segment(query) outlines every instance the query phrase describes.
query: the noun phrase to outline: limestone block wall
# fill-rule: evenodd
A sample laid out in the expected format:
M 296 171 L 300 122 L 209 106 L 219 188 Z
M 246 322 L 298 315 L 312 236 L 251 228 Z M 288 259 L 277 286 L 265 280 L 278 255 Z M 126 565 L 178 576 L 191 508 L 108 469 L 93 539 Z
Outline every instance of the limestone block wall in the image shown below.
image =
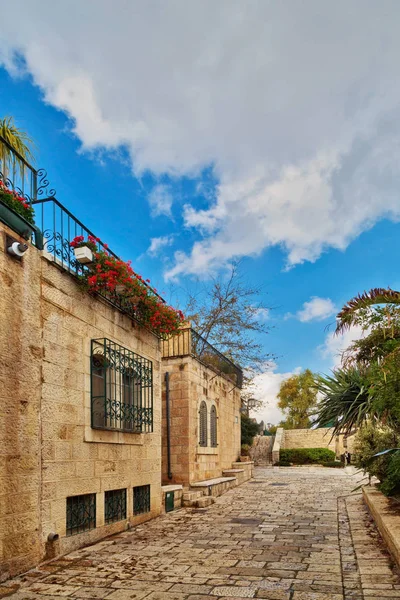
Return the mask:
M 127 516 L 132 524 L 159 515 L 161 505 L 161 427 L 160 344 L 157 338 L 142 328 L 134 327 L 130 319 L 115 309 L 81 291 L 72 277 L 47 260 L 42 258 L 43 379 L 42 392 L 42 465 L 43 481 L 41 513 L 43 543 L 51 530 L 61 535 L 61 552 L 67 551 L 126 527 L 126 522 L 118 522 L 112 525 L 104 525 L 104 491 L 127 488 Z M 153 380 L 154 433 L 139 434 L 91 429 L 90 372 L 90 351 L 91 339 L 107 338 L 153 361 Z M 96 493 L 97 528 L 75 536 L 65 537 L 66 529 L 65 506 L 67 496 Z M 139 517 L 133 517 L 133 486 L 151 485 L 151 512 Z
M 30 248 L 21 263 L 6 253 L 5 234 L 10 234 L 19 241 L 25 241 L 0 223 L 0 581 L 16 573 L 26 570 L 39 560 L 41 553 L 39 533 L 40 529 L 40 494 L 41 490 L 40 445 L 41 418 L 40 413 L 43 347 L 42 342 L 40 299 L 40 254 Z
M 336 439 L 332 437 L 332 429 L 328 428 L 319 428 L 317 429 L 305 429 L 283 430 L 283 435 L 281 443 L 281 449 L 312 448 L 328 448 L 336 453 Z
M 19 237 L 0 223 L 0 338 L 1 342 L 0 377 L 0 483 L 0 579 L 29 569 L 47 556 L 66 552 L 126 528 L 128 522 L 134 524 L 158 515 L 161 507 L 161 357 L 159 340 L 148 332 L 133 325 L 132 321 L 115 309 L 81 291 L 73 277 L 49 260 L 49 256 L 31 246 L 20 263 L 5 253 L 4 232 Z M 91 429 L 90 412 L 90 361 L 91 339 L 107 338 L 153 361 L 153 433 L 139 434 Z M 96 493 L 96 528 L 77 535 L 66 536 L 66 508 L 67 496 Z M 104 492 L 127 488 L 127 520 L 104 525 Z M 151 489 L 151 512 L 133 517 L 133 486 L 149 485 Z M 57 532 L 61 540 L 50 548 L 46 542 L 49 532 Z
M 165 382 L 163 376 L 163 451 L 162 470 L 164 483 L 172 482 L 187 485 L 194 482 L 221 476 L 223 469 L 230 469 L 240 454 L 240 391 L 231 382 L 190 356 L 180 358 L 170 358 L 162 360 L 162 369 L 164 376 L 167 370 L 170 374 L 171 445 L 171 464 L 172 478 L 168 479 L 167 458 L 167 436 Z M 208 417 L 208 447 L 199 446 L 199 413 L 200 403 L 206 401 L 209 416 L 212 404 L 217 408 L 217 433 L 218 445 L 214 449 L 210 444 L 210 421 Z

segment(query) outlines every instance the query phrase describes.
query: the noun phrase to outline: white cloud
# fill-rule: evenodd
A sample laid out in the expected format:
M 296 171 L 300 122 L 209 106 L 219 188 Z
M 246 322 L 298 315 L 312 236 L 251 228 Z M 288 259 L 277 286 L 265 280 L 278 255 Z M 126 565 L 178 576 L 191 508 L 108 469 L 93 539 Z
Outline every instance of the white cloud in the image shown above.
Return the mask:
M 150 256 L 156 256 L 160 249 L 169 246 L 173 243 L 173 236 L 171 235 L 167 235 L 169 236 L 164 236 L 155 238 L 151 238 L 150 242 L 151 242 L 147 252 Z
M 173 200 L 172 195 L 168 186 L 161 184 L 154 187 L 148 196 L 148 199 L 151 209 L 152 216 L 158 216 L 162 215 L 171 216 L 171 211 Z
M 27 70 L 43 91 L 45 100 L 69 114 L 85 149 L 127 147 L 136 176 L 145 173 L 195 176 L 211 166 L 219 184 L 214 195 L 208 195 L 209 208 L 185 207 L 184 222 L 202 235 L 189 251 L 177 253 L 169 278 L 185 273 L 201 274 L 243 255 L 257 255 L 271 246 L 280 246 L 287 256 L 287 267 L 306 261 L 314 261 L 328 248 L 344 249 L 356 236 L 384 217 L 400 219 L 399 186 L 400 82 L 397 76 L 400 39 L 398 32 L 400 5 L 396 0 L 384 0 L 383 4 L 369 0 L 329 3 L 312 0 L 292 4 L 268 2 L 243 3 L 239 0 L 150 2 L 97 0 L 95 12 L 91 3 L 71 0 L 67 4 L 45 0 L 15 0 L 7 5 L 7 18 L 19 27 L 1 29 L 0 59 L 13 74 L 20 70 L 13 54 L 16 50 L 25 56 Z M 167 191 L 152 203 L 153 214 L 170 214 L 172 201 Z
M 255 388 L 254 397 L 264 402 L 263 409 L 252 414 L 259 421 L 263 420 L 265 423 L 269 422 L 273 424 L 278 424 L 284 417 L 283 413 L 277 406 L 277 396 L 282 382 L 291 376 L 301 372 L 301 367 L 298 367 L 291 372 L 282 373 L 276 372 L 278 366 L 273 362 L 266 364 L 266 370 L 255 377 L 254 382 Z
M 333 331 L 326 336 L 324 343 L 318 348 L 322 357 L 331 361 L 331 369 L 341 365 L 341 358 L 342 354 L 350 345 L 354 341 L 360 338 L 368 332 L 364 332 L 360 326 L 355 326 L 345 332 L 341 335 L 336 335 Z
M 270 310 L 266 308 L 257 308 L 254 313 L 254 315 L 255 319 L 261 321 L 265 321 L 269 320 L 270 316 Z
M 302 322 L 321 321 L 326 319 L 331 316 L 336 314 L 338 311 L 331 299 L 327 298 L 322 298 L 315 296 L 313 296 L 310 301 L 304 303 L 303 308 L 296 313 L 296 318 Z

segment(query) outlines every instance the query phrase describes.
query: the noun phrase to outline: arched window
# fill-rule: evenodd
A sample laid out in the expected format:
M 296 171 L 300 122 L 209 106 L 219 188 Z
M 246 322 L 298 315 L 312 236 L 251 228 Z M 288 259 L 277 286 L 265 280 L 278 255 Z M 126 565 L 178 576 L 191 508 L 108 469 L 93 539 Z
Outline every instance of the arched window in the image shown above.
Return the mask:
M 213 447 L 217 447 L 217 413 L 216 408 L 214 405 L 211 407 L 210 416 L 210 432 L 211 446 Z
M 199 445 L 203 447 L 207 447 L 207 406 L 205 401 L 202 401 L 200 405 L 199 416 Z

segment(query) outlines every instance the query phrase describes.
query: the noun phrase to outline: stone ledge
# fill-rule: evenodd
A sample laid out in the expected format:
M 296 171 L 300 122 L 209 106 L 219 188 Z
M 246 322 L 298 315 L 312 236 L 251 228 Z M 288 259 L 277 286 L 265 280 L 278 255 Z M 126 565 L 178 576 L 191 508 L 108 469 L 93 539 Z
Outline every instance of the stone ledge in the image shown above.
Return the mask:
M 163 485 L 161 488 L 162 492 L 180 491 L 183 490 L 183 485 L 177 484 L 172 484 L 168 485 Z
M 400 504 L 393 499 L 385 497 L 375 486 L 367 486 L 363 488 L 363 498 L 369 510 L 384 541 L 396 562 L 400 566 Z

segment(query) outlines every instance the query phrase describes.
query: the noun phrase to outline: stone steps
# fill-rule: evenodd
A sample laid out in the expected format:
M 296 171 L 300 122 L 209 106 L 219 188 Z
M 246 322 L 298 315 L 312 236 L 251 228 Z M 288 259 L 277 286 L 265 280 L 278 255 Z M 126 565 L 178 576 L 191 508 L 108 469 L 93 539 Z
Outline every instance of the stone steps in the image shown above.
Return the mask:
M 205 496 L 202 491 L 188 491 L 183 493 L 182 502 L 182 506 L 187 507 L 205 508 L 205 507 L 209 506 L 215 502 L 215 498 L 212 496 Z

